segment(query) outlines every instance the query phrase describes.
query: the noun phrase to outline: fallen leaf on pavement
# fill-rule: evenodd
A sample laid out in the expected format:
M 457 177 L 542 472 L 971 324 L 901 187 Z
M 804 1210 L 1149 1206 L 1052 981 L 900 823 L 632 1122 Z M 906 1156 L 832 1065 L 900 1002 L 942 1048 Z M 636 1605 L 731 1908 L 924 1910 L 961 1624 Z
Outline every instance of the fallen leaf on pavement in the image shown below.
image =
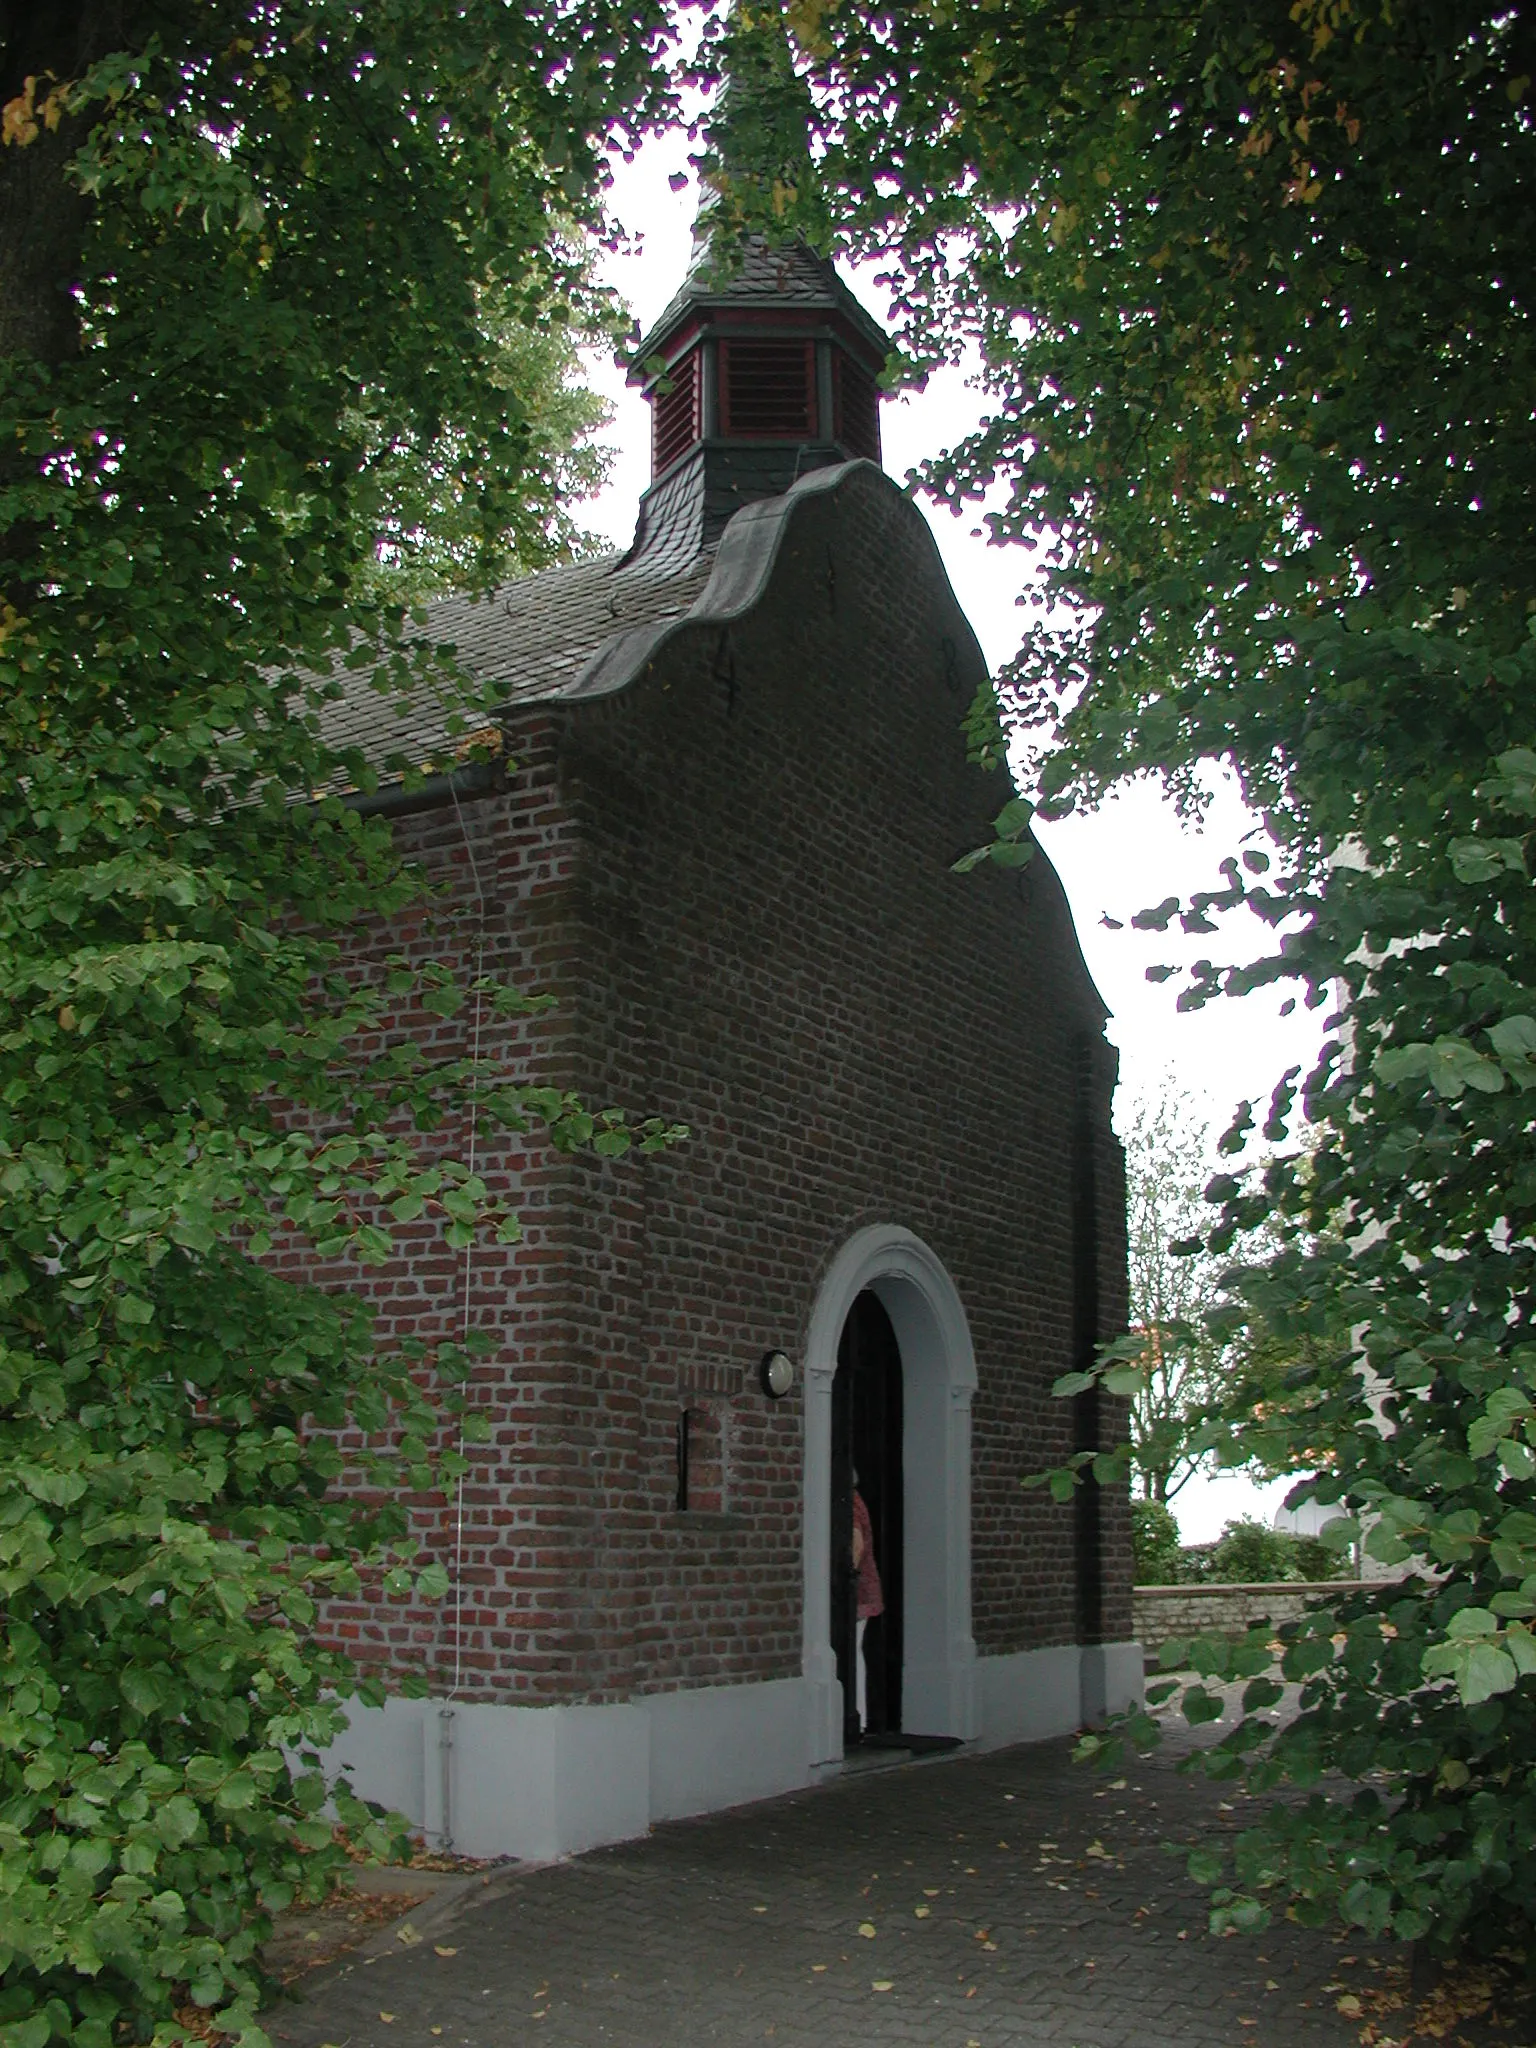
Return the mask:
M 446 1958 L 457 1954 L 457 1947 L 440 1945 L 434 1945 L 434 1951 L 438 1956 Z
M 857 1931 L 862 1938 L 875 1939 L 877 1931 L 873 1923 L 865 1922 L 860 1924 Z
M 914 1917 L 921 1919 L 931 1916 L 931 1908 L 925 1905 L 914 1907 Z
M 394 2022 L 396 2016 L 391 2012 L 381 2010 L 379 2014 L 380 2020 L 386 2024 L 390 2024 Z
M 420 1934 L 410 1923 L 406 1922 L 396 1930 L 396 1939 L 404 1945 L 409 1946 L 419 1944 L 423 1938 Z
M 871 1987 L 874 1992 L 890 1992 L 893 1988 L 893 1980 L 874 1980 Z

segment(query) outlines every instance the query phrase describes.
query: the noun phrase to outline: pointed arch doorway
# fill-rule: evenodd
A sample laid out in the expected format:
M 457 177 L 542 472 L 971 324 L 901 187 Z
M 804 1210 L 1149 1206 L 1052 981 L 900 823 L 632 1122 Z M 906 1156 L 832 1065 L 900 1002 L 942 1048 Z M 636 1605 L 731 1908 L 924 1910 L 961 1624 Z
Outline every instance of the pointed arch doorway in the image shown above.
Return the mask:
M 885 1513 L 894 1514 L 880 1566 L 891 1573 L 900 1599 L 883 1654 L 886 1711 L 903 1731 L 970 1739 L 978 1732 L 970 1580 L 970 1408 L 977 1375 L 963 1304 L 942 1262 L 922 1240 L 898 1225 L 875 1225 L 856 1233 L 833 1260 L 819 1289 L 807 1336 L 803 1492 L 803 1672 L 812 1692 L 812 1764 L 834 1763 L 844 1755 L 845 1679 L 852 1680 L 851 1655 L 834 1634 L 834 1517 L 846 1519 L 851 1539 L 851 1478 L 858 1428 L 863 1427 L 881 1473 Z M 834 1422 L 840 1352 L 851 1365 L 847 1425 Z M 866 1384 L 865 1420 L 861 1426 L 855 1390 Z M 860 1349 L 867 1354 L 862 1373 L 852 1362 Z

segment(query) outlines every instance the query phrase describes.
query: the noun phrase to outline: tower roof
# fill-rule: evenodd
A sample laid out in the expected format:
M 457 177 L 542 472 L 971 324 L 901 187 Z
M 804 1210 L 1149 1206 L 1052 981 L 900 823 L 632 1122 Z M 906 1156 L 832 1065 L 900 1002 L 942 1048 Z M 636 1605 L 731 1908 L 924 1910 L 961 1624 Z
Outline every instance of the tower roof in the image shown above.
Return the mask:
M 776 310 L 837 315 L 865 344 L 875 367 L 882 366 L 890 352 L 889 336 L 852 293 L 830 261 L 816 253 L 802 238 L 776 245 L 761 234 L 732 234 L 715 216 L 714 209 L 706 203 L 696 227 L 692 256 L 683 284 L 635 348 L 638 376 L 645 361 L 664 354 L 694 314 L 721 309 Z
M 809 144 L 813 107 L 777 9 L 753 13 L 737 0 L 716 47 L 719 88 L 700 165 L 706 195 L 697 218 L 691 261 L 681 287 L 638 345 L 631 370 L 652 408 L 652 478 L 641 503 L 634 553 L 713 545 L 736 510 L 787 491 L 805 472 L 855 459 L 880 460 L 879 376 L 890 353 L 889 339 L 814 245 L 825 240 L 830 226 Z

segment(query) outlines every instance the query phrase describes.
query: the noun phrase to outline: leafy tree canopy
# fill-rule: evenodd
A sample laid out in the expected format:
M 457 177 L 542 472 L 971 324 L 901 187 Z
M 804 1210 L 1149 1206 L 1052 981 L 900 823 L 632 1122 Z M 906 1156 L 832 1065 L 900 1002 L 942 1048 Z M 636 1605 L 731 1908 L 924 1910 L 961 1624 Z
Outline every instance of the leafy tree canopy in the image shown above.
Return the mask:
M 395 1226 L 429 1215 L 454 1247 L 514 1227 L 451 1141 L 464 1111 L 616 1152 L 638 1135 L 628 1121 L 474 1067 L 366 1050 L 382 1004 L 490 1016 L 530 1000 L 417 959 L 369 981 L 339 973 L 338 935 L 420 892 L 380 821 L 314 791 L 373 783 L 364 762 L 327 753 L 316 723 L 335 663 L 372 672 L 382 696 L 412 675 L 460 688 L 448 663 L 409 638 L 399 597 L 446 571 L 482 581 L 559 545 L 571 421 L 550 413 L 566 362 L 558 336 L 602 321 L 578 240 L 597 221 L 604 148 L 657 110 L 655 9 L 436 0 L 26 0 L 0 8 L 0 1436 L 0 2036 L 8 2048 L 175 2037 L 206 2022 L 254 2041 L 263 1914 L 325 1884 L 336 1856 L 315 1759 L 354 1680 L 307 1632 L 318 1602 L 376 1564 L 388 1590 L 441 1590 L 441 1564 L 420 1569 L 398 1497 L 461 1471 L 461 1452 L 430 1453 L 445 1418 L 476 1440 L 464 1346 L 425 1359 L 380 1355 L 355 1303 L 283 1280 L 261 1257 L 276 1232 L 334 1257 L 385 1258 Z M 378 1445 L 375 1491 L 339 1490 L 344 1423 Z
M 1181 1002 L 1286 979 L 1334 1020 L 1314 1073 L 1282 1077 L 1262 1125 L 1273 1163 L 1213 1179 L 1216 1253 L 1266 1221 L 1286 1242 L 1241 1282 L 1251 1309 L 1284 1338 L 1317 1344 L 1279 1408 L 1230 1414 L 1231 1442 L 1280 1466 L 1325 1451 L 1315 1496 L 1346 1505 L 1338 1539 L 1435 1575 L 1343 1601 L 1295 1636 L 1285 1666 L 1306 1684 L 1301 1719 L 1277 1736 L 1263 1644 L 1217 1657 L 1224 1675 L 1254 1675 L 1242 1724 L 1213 1751 L 1211 1767 L 1309 1786 L 1325 1768 L 1372 1780 L 1352 1801 L 1281 1807 L 1245 1841 L 1221 1912 L 1254 1921 L 1268 1894 L 1398 1935 L 1533 1944 L 1536 1901 L 1536 1023 L 1536 639 L 1531 236 L 1536 30 L 1530 8 L 1450 0 L 1208 0 L 1176 10 L 1030 0 L 945 0 L 931 7 L 854 15 L 812 4 L 787 10 L 821 111 L 826 189 L 849 230 L 886 253 L 916 366 L 978 343 L 991 405 L 980 431 L 928 471 L 928 487 L 954 502 L 1002 487 L 993 532 L 1041 561 L 1053 607 L 1004 677 L 1003 709 L 1035 742 L 1035 801 L 1059 811 L 1148 772 L 1194 808 L 1211 764 L 1233 770 L 1268 832 L 1231 853 L 1209 892 L 1147 909 L 1141 924 L 1214 933 L 1221 915 L 1252 914 L 1276 941 L 1256 966 L 1200 965 Z M 1224 1144 L 1236 1163 L 1254 1120 L 1244 1104 Z

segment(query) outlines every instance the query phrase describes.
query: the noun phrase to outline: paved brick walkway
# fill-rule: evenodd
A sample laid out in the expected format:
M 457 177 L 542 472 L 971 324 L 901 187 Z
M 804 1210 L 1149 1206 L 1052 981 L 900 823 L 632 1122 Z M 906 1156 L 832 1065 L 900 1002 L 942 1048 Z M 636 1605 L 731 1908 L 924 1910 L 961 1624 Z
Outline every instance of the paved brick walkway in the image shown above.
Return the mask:
M 1382 1982 L 1383 1955 L 1364 1944 L 1281 1925 L 1258 1937 L 1211 1940 L 1200 1893 L 1165 1847 L 1241 1826 L 1241 1796 L 1174 1774 L 1170 1749 L 1111 1784 L 1070 1762 L 1067 1742 L 852 1775 L 824 1789 L 721 1816 L 660 1827 L 649 1838 L 556 1866 L 509 1871 L 410 1949 L 342 1965 L 268 2023 L 281 2048 L 522 2048 L 680 2048 L 680 2044 L 965 2048 L 1358 2048 L 1362 2022 L 1339 2015 L 1336 1999 Z

